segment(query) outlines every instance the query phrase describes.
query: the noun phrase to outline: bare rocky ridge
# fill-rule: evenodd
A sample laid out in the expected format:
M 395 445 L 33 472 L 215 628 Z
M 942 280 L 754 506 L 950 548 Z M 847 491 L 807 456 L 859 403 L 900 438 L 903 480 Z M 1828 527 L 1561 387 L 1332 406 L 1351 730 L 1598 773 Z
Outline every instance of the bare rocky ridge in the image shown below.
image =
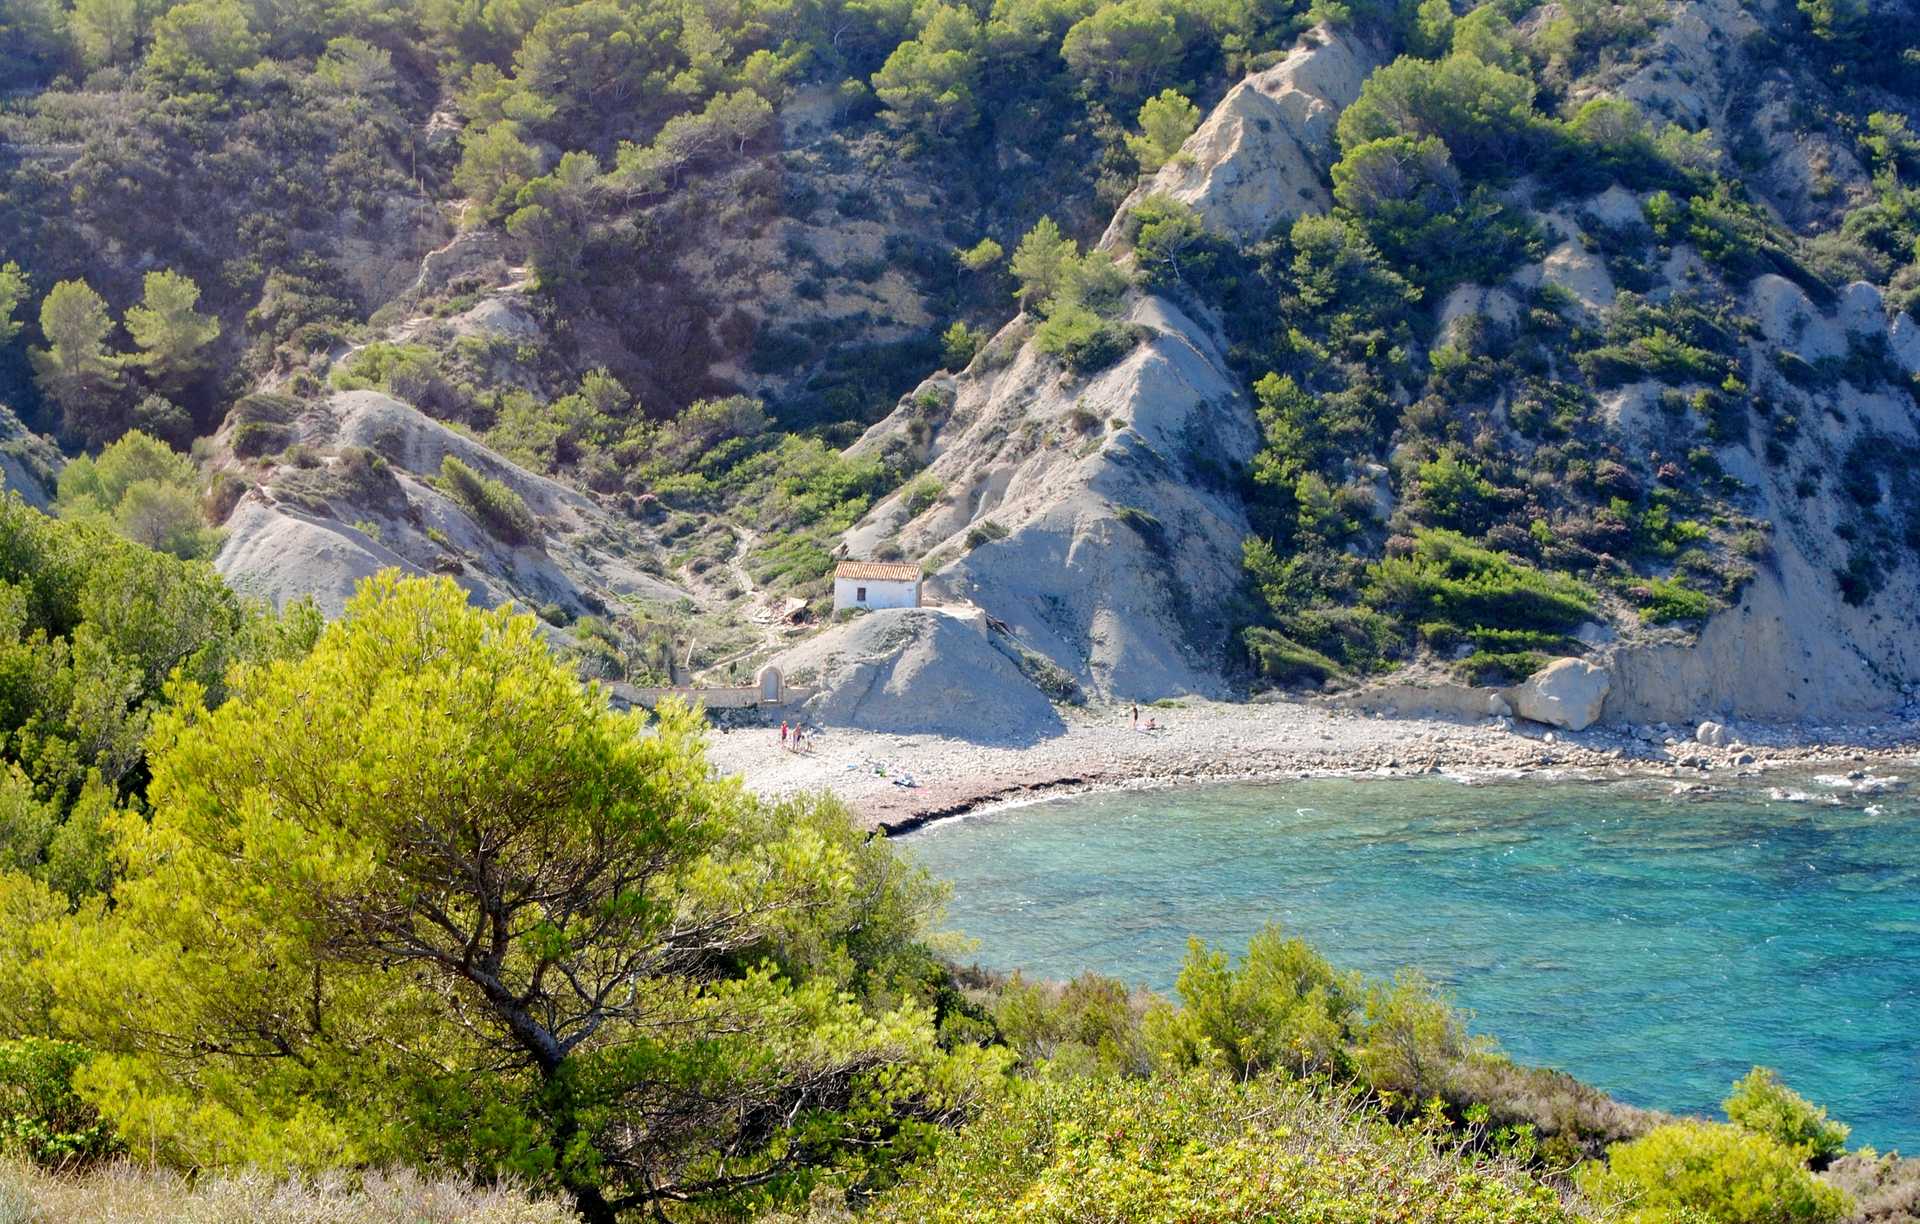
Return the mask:
M 242 496 L 227 522 L 228 536 L 214 564 L 237 590 L 280 604 L 310 595 L 327 615 L 336 615 L 358 582 L 385 567 L 450 574 L 479 601 L 490 605 L 512 600 L 534 609 L 553 603 L 572 614 L 596 611 L 630 596 L 656 600 L 680 600 L 685 592 L 645 568 L 654 546 L 635 526 L 567 486 L 528 472 L 390 396 L 370 391 L 339 392 L 303 413 L 294 425 L 295 438 L 317 458 L 311 468 L 280 461 L 268 465 L 256 488 Z M 433 483 L 448 454 L 512 489 L 541 522 L 541 540 L 513 545 L 498 538 Z M 344 482 L 343 454 L 357 448 L 381 457 L 388 477 Z
M 891 537 L 910 554 L 952 559 L 937 571 L 931 587 L 946 597 L 974 602 L 1010 626 L 1014 634 L 1100 695 L 1147 697 L 1221 689 L 1218 658 L 1231 624 L 1220 601 L 1196 599 L 1199 592 L 1227 593 L 1237 589 L 1246 518 L 1226 486 L 1226 475 L 1249 461 L 1259 442 L 1250 411 L 1222 357 L 1204 330 L 1167 301 L 1149 297 L 1137 302 L 1130 317 L 1150 334 L 1126 359 L 1088 380 L 1074 379 L 1023 339 L 1025 325 L 1015 322 L 950 390 L 952 405 L 933 420 L 928 475 L 946 488 L 939 503 L 910 517 L 906 489 L 883 501 L 847 539 L 850 555 L 867 555 Z M 911 406 L 871 431 L 860 447 L 876 446 L 892 432 L 915 427 Z
M 806 706 L 805 715 L 819 723 L 906 734 L 937 733 L 956 727 L 972 741 L 1024 745 L 1061 733 L 1065 724 L 1051 702 L 1021 671 L 1016 651 L 988 625 L 984 614 L 959 615 L 925 608 L 882 611 L 857 618 L 844 632 L 821 635 L 787 653 L 782 662 L 789 683 L 824 685 L 825 692 Z
M 46 512 L 50 508 L 58 475 L 64 459 L 52 442 L 28 430 L 10 409 L 0 405 L 0 495 L 12 494 L 20 496 L 27 505 Z
M 1250 528 L 1231 486 L 1260 444 L 1253 414 L 1212 328 L 1158 295 L 1140 295 L 1128 315 L 1145 337 L 1125 359 L 1089 378 L 1077 378 L 1033 346 L 1025 319 L 1007 324 L 961 376 L 930 381 L 855 445 L 858 454 L 902 438 L 921 450 L 944 493 L 934 506 L 911 512 L 912 485 L 881 502 L 846 538 L 849 556 L 872 556 L 888 544 L 938 563 L 931 587 L 948 598 L 974 602 L 1008 625 L 1016 638 L 1056 663 L 1097 697 L 1140 700 L 1189 693 L 1225 696 L 1224 658 L 1242 584 L 1241 545 Z M 1352 35 L 1316 30 L 1284 61 L 1236 86 L 1161 174 L 1165 186 L 1215 223 L 1244 237 L 1263 232 L 1282 217 L 1329 207 L 1324 181 L 1337 111 L 1353 100 L 1378 54 Z
M 1262 237 L 1279 221 L 1302 214 L 1327 212 L 1333 202 L 1324 178 L 1334 156 L 1334 128 L 1340 112 L 1358 96 L 1367 75 L 1382 62 L 1383 53 L 1351 34 L 1315 29 L 1279 64 L 1250 76 L 1231 89 L 1183 147 L 1182 152 L 1132 193 L 1116 214 L 1100 244 L 1109 247 L 1120 240 L 1122 220 L 1134 204 L 1150 195 L 1167 195 L 1194 208 L 1210 228 L 1242 244 Z

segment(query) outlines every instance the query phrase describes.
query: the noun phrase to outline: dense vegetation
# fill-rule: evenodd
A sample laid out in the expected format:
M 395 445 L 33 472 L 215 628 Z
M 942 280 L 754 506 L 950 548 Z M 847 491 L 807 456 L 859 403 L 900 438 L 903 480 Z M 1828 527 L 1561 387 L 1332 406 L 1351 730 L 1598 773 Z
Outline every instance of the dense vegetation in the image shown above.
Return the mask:
M 9 581 L 23 614 L 71 626 L 60 639 L 35 629 L 16 650 L 102 658 L 88 672 L 160 657 L 170 678 L 120 714 L 151 730 L 89 759 L 63 747 L 64 773 L 34 773 L 57 740 L 17 733 L 4 746 L 18 788 L 0 905 L 0 1148 L 56 1167 L 128 1154 L 157 1167 L 307 1172 L 409 1165 L 444 1175 L 479 1168 L 562 1196 L 585 1221 L 777 1214 L 829 1219 L 864 1205 L 876 1219 L 1140 1219 L 1147 1205 L 1194 1198 L 1206 1219 L 1303 1208 L 1370 1217 L 1413 1196 L 1427 1221 L 1583 1218 L 1559 1170 L 1633 1138 L 1577 1177 L 1594 1203 L 1638 1198 L 1646 1144 L 1679 1143 L 1702 1172 L 1673 1191 L 1711 1220 L 1748 1221 L 1755 1185 L 1791 1187 L 1810 1206 L 1794 1219 L 1837 1219 L 1847 1199 L 1806 1171 L 1839 1155 L 1846 1131 L 1761 1071 L 1735 1087 L 1727 1126 L 1649 1121 L 1564 1077 L 1514 1066 L 1477 1037 L 1420 976 L 1364 981 L 1270 928 L 1237 961 L 1195 942 L 1169 1001 L 1091 975 L 1064 986 L 978 979 L 939 960 L 925 940 L 940 890 L 826 799 L 765 803 L 709 773 L 688 714 L 616 715 L 543 644 L 533 617 L 474 609 L 448 580 L 369 581 L 338 623 L 267 619 L 234 603 L 203 569 L 12 504 L 11 549 L 37 563 Z M 15 694 L 17 724 L 46 731 L 71 711 L 56 688 Z M 137 637 L 91 594 L 106 573 L 135 590 Z M 212 604 L 183 603 L 178 586 L 208 581 Z
M 1753 369 L 1738 300 L 1755 274 L 1778 271 L 1823 301 L 1854 276 L 1885 286 L 1895 308 L 1920 295 L 1916 53 L 1878 44 L 1862 4 L 1806 0 L 1738 49 L 1755 84 L 1790 81 L 1795 129 L 1854 150 L 1872 182 L 1849 197 L 1834 180 L 1790 229 L 1748 185 L 1768 136 L 1737 115 L 1721 133 L 1603 92 L 1643 58 L 1667 13 L 1649 0 L 1564 5 L 1292 2 L 1264 7 L 1201 0 L 763 2 L 724 10 L 619 0 L 521 5 L 197 0 L 181 5 L 10 3 L 0 8 L 0 142 L 0 398 L 74 447 L 100 448 L 133 428 L 183 451 L 226 421 L 232 458 L 192 523 L 178 480 L 93 511 L 178 555 L 205 555 L 219 518 L 288 448 L 300 404 L 336 386 L 385 388 L 539 472 L 562 475 L 674 534 L 672 564 L 700 571 L 733 548 L 728 520 L 759 524 L 746 567 L 757 583 L 817 597 L 835 538 L 920 465 L 913 447 L 852 461 L 837 451 L 929 372 L 966 365 L 1015 304 L 1034 316 L 1036 343 L 1075 374 L 1094 372 L 1134 346 L 1120 309 L 1139 288 L 1205 301 L 1231 337 L 1268 445 L 1238 483 L 1252 512 L 1246 661 L 1274 682 L 1362 675 L 1428 651 L 1477 679 L 1510 675 L 1569 645 L 1565 623 L 1440 617 L 1390 603 L 1377 573 L 1434 531 L 1457 532 L 1514 571 L 1567 575 L 1593 591 L 1592 617 L 1690 625 L 1729 603 L 1767 553 L 1768 529 L 1714 450 L 1747 445 L 1811 491 L 1830 479 L 1856 495 L 1834 581 L 1851 602 L 1871 598 L 1914 532 L 1920 490 L 1863 456 L 1818 456 L 1769 385 L 1905 389 L 1879 353 Z M 1179 151 L 1211 100 L 1315 23 L 1360 33 L 1386 61 L 1338 123 L 1332 210 L 1232 249 L 1179 204 L 1153 197 L 1125 217 L 1126 260 L 1086 248 L 1112 206 Z M 412 282 L 418 257 L 460 228 L 499 241 L 499 265 L 524 264 L 532 334 L 462 330 L 449 345 L 395 338 L 392 323 L 462 317 L 501 286 L 478 271 Z M 1623 293 L 1598 319 L 1550 282 L 1437 321 L 1455 288 L 1497 285 L 1544 254 L 1548 210 L 1568 211 Z M 1601 417 L 1602 398 L 1648 379 L 1664 384 L 1659 450 L 1629 455 Z M 456 471 L 442 481 L 496 539 L 536 543 L 538 530 Z M 279 419 L 257 419 L 244 396 L 265 378 L 290 397 Z M 1579 212 L 1614 186 L 1634 193 L 1641 217 Z M 1681 248 L 1703 264 L 1683 294 L 1658 284 Z M 645 626 L 614 616 L 634 651 Z
M 412 510 L 387 460 L 365 446 L 314 454 L 302 421 L 329 393 L 380 389 L 653 530 L 689 575 L 732 557 L 767 587 L 818 596 L 836 539 L 896 487 L 923 511 L 947 494 L 922 466 L 925 433 L 866 452 L 841 449 L 933 372 L 996 357 L 986 339 L 1013 312 L 1069 385 L 1120 361 L 1141 339 L 1125 310 L 1141 291 L 1173 296 L 1220 323 L 1264 440 L 1248 471 L 1217 474 L 1248 510 L 1246 664 L 1277 684 L 1364 675 L 1427 652 L 1477 682 L 1524 676 L 1596 618 L 1691 625 L 1734 600 L 1769 545 L 1724 448 L 1844 500 L 1842 594 L 1871 600 L 1895 552 L 1920 549 L 1920 484 L 1903 449 L 1868 436 L 1844 457 L 1822 454 L 1790 396 L 1912 392 L 1882 346 L 1755 360 L 1742 296 L 1756 275 L 1781 274 L 1822 304 L 1862 277 L 1899 309 L 1920 301 L 1920 57 L 1862 2 L 1801 0 L 1737 52 L 1794 87 L 1793 131 L 1858 150 L 1869 185 L 1822 184 L 1793 225 L 1756 188 L 1769 145 L 1749 118 L 1718 134 L 1607 94 L 1668 15 L 1652 0 L 1390 4 L 1380 0 L 832 0 L 729 5 L 564 0 L 0 0 L 0 448 L 46 484 L 53 515 L 0 505 L 0 1150 L 55 1170 L 126 1158 L 185 1174 L 353 1175 L 396 1166 L 535 1189 L 584 1219 L 1285 1219 L 1827 1221 L 1849 1211 L 1846 1129 L 1759 1069 L 1732 1089 L 1724 1123 L 1652 1118 L 1499 1055 L 1419 976 L 1367 982 L 1273 929 L 1238 958 L 1195 944 L 1169 1000 L 1091 975 L 1063 985 L 991 980 L 945 963 L 929 940 L 940 890 L 825 799 L 766 804 L 710 776 L 691 718 L 615 716 L 575 673 L 636 680 L 673 674 L 675 612 L 541 610 L 573 640 L 561 659 L 530 616 L 474 610 L 451 581 L 376 579 L 332 626 L 301 604 L 275 614 L 234 597 L 207 564 L 243 491 L 266 483 L 291 507 Z M 1359 33 L 1383 62 L 1336 126 L 1330 210 L 1234 245 L 1162 194 L 1130 207 L 1118 255 L 1093 243 L 1115 205 L 1169 162 L 1232 80 L 1274 62 L 1310 24 Z M 421 477 L 504 550 L 543 549 L 548 528 L 500 474 L 448 454 Z M 1622 292 L 1601 310 L 1536 277 L 1557 209 Z M 1657 450 L 1629 454 L 1602 407 L 1629 388 L 1651 388 Z M 920 426 L 948 406 L 929 388 L 905 405 Z M 66 463 L 18 428 L 14 412 L 67 447 Z M 1118 516 L 1143 536 L 1166 530 L 1148 506 Z M 1585 211 L 1616 186 L 1629 210 Z
M 75 901 L 101 891 L 112 873 L 109 828 L 124 810 L 141 808 L 149 772 L 146 744 L 155 717 L 171 706 L 176 684 L 193 685 L 218 697 L 231 664 L 302 652 L 317 630 L 319 617 L 302 607 L 277 618 L 239 602 L 204 562 L 184 561 L 123 540 L 92 521 L 70 523 L 47 518 L 13 497 L 0 504 L 0 660 L 0 862 Z M 87 485 L 115 483 L 123 454 L 105 456 Z M 27 1007 L 27 997 L 12 994 L 0 1008 Z
M 1454 658 L 1468 679 L 1510 678 L 1571 647 L 1565 633 L 1607 605 L 1654 623 L 1696 621 L 1732 600 L 1765 552 L 1765 524 L 1716 458 L 1714 447 L 1749 443 L 1748 419 L 1773 411 L 1763 386 L 1773 372 L 1750 369 L 1742 347 L 1755 325 L 1734 312 L 1750 277 L 1778 271 L 1824 302 L 1849 277 L 1886 278 L 1894 263 L 1861 264 L 1852 238 L 1884 202 L 1849 215 L 1837 232 L 1809 243 L 1768 217 L 1706 133 L 1659 121 L 1625 100 L 1573 100 L 1570 81 L 1630 61 L 1660 15 L 1653 5 L 1577 5 L 1552 21 L 1515 25 L 1523 9 L 1490 5 L 1460 16 L 1442 4 L 1421 5 L 1401 57 L 1371 76 L 1339 121 L 1331 216 L 1309 216 L 1247 250 L 1215 249 L 1203 275 L 1154 272 L 1153 282 L 1220 306 L 1256 399 L 1267 444 L 1249 475 L 1258 536 L 1247 543 L 1247 569 L 1268 614 L 1247 636 L 1254 663 L 1278 682 L 1376 670 L 1419 644 Z M 1436 309 L 1460 286 L 1496 286 L 1543 251 L 1539 210 L 1578 201 L 1613 185 L 1646 197 L 1642 218 L 1578 217 L 1581 241 L 1601 253 L 1621 295 L 1598 317 L 1554 283 L 1498 289 L 1436 332 Z M 1489 551 L 1471 581 L 1523 591 L 1583 591 L 1573 601 L 1409 598 L 1407 566 L 1428 567 L 1441 538 Z M 1628 455 L 1599 413 L 1604 394 L 1642 379 L 1664 384 L 1661 452 Z M 1863 127 L 1875 151 L 1902 143 L 1905 119 L 1859 107 L 1912 104 L 1910 66 L 1866 87 L 1836 90 L 1833 123 Z M 1698 287 L 1650 300 L 1637 295 L 1679 244 L 1690 242 L 1708 268 Z M 1912 392 L 1898 373 L 1867 357 L 1832 362 L 1824 384 Z M 1885 566 L 1864 560 L 1835 573 L 1840 589 L 1856 602 Z M 1779 35 L 1784 44 L 1840 54 L 1817 29 Z M 1149 221 L 1135 241 L 1160 268 Z M 1376 487 L 1390 485 L 1396 501 L 1380 514 Z M 1782 447 L 1768 445 L 1769 464 L 1790 462 Z

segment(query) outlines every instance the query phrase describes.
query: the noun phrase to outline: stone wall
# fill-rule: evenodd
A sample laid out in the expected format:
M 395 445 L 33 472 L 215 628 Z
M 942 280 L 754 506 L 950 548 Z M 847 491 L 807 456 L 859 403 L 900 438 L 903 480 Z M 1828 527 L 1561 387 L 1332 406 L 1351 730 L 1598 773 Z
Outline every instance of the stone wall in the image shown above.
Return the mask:
M 818 690 L 812 687 L 788 685 L 784 687 L 780 701 L 763 701 L 758 686 L 672 686 L 642 687 L 617 684 L 608 687 L 616 704 L 652 709 L 668 698 L 677 698 L 690 706 L 697 705 L 710 710 L 755 708 L 763 705 L 771 707 L 801 703 L 814 696 Z

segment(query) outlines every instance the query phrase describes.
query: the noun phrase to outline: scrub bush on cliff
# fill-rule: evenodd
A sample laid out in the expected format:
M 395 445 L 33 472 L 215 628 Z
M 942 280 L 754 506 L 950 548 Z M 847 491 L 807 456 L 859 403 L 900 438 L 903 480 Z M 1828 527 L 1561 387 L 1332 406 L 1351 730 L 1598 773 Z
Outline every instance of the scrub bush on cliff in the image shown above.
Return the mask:
M 1575 1182 L 1583 1195 L 1606 1208 L 1617 1208 L 1626 1224 L 1826 1224 L 1843 1218 L 1852 1206 L 1846 1193 L 1817 1179 L 1804 1167 L 1803 1154 L 1771 1137 L 1726 1124 L 1686 1121 L 1660 1126 L 1638 1139 L 1613 1146 L 1604 1162 L 1590 1162 L 1576 1171 Z
M 1044 1078 L 992 1108 L 874 1205 L 866 1216 L 879 1224 L 1084 1224 L 1091 1221 L 1126 1221 L 1130 1224 L 1223 1224 L 1251 1220 L 1403 1221 L 1407 1224 L 1558 1224 L 1575 1220 L 1554 1192 L 1502 1162 L 1464 1153 L 1419 1128 L 1388 1125 L 1378 1112 L 1349 1096 L 1301 1081 L 1272 1077 L 1243 1082 L 1201 1071 L 1147 1080 Z
M 1851 1129 L 1845 1124 L 1828 1118 L 1826 1109 L 1817 1106 L 1786 1086 L 1772 1070 L 1758 1066 L 1735 1084 L 1723 1107 L 1730 1121 L 1747 1130 L 1767 1135 L 1788 1146 L 1804 1150 L 1815 1165 L 1823 1165 L 1842 1154 Z

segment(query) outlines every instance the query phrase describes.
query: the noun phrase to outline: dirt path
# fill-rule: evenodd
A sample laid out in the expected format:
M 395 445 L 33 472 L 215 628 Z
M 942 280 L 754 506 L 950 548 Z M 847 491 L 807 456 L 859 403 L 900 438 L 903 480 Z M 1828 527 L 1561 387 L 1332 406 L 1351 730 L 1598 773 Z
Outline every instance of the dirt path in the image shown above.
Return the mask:
M 745 558 L 759 539 L 759 533 L 748 527 L 729 524 L 729 528 L 736 535 L 736 547 L 726 563 L 729 572 L 742 590 L 750 600 L 759 592 L 759 588 L 744 564 Z
M 696 682 L 708 681 L 725 674 L 726 669 L 735 663 L 769 650 L 777 650 L 786 645 L 784 625 L 759 602 L 763 592 L 746 567 L 745 559 L 761 537 L 750 527 L 728 524 L 736 539 L 735 547 L 724 564 L 733 582 L 745 595 L 741 607 L 747 610 L 744 620 L 760 629 L 760 635 L 751 645 L 700 669 L 694 676 Z M 718 605 L 710 605 L 711 610 L 720 611 Z

